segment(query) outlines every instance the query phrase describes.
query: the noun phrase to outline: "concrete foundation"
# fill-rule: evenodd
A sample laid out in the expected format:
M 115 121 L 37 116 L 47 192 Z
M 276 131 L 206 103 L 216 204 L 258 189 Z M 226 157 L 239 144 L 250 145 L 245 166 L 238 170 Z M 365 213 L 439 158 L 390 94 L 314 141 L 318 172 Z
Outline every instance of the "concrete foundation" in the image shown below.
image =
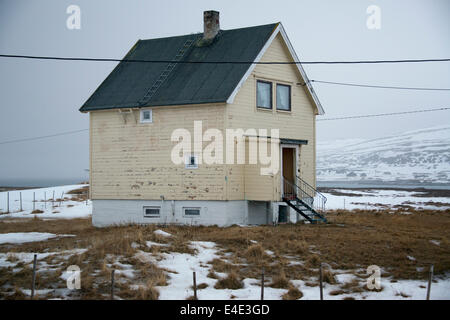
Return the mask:
M 195 225 L 206 225 L 229 226 L 235 224 L 253 225 L 272 224 L 278 222 L 278 216 L 279 206 L 286 206 L 285 202 L 253 201 L 242 200 L 236 201 L 198 201 L 194 200 L 190 201 L 170 200 L 92 200 L 93 212 L 92 222 L 95 227 L 103 227 L 124 224 L 172 224 Z M 298 221 L 298 214 L 288 206 L 288 222 L 294 223 Z M 193 210 L 199 212 L 199 215 L 188 215 Z M 150 212 L 160 214 L 146 214 L 146 209 L 151 209 Z

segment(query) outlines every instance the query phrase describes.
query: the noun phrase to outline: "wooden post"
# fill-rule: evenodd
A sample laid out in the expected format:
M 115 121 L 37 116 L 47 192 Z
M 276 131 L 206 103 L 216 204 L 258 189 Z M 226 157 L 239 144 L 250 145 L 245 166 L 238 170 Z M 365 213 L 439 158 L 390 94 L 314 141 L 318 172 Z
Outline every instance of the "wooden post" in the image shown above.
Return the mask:
M 428 282 L 427 295 L 426 300 L 430 300 L 430 295 L 432 279 L 433 277 L 434 265 L 431 265 L 430 268 L 429 278 Z
M 32 281 L 31 294 L 31 299 L 33 299 L 35 290 L 36 271 L 37 254 L 34 254 L 33 269 Z
M 59 205 L 61 208 L 61 205 L 63 201 L 64 192 L 62 192 Z
M 7 211 L 5 212 L 9 213 L 9 192 L 7 192 Z
M 33 212 L 35 209 L 35 192 L 33 192 Z
M 22 194 L 23 193 L 19 192 L 20 198 L 20 211 L 24 211 L 22 209 Z
M 89 195 L 87 191 L 86 193 L 86 205 L 88 205 L 88 195 Z
M 193 275 L 193 284 L 194 296 L 194 300 L 198 300 L 197 293 L 196 278 L 196 273 L 194 270 Z
M 111 273 L 111 300 L 114 300 L 114 278 L 115 270 L 113 269 Z
M 319 279 L 320 285 L 320 300 L 323 300 L 323 278 L 322 267 L 322 263 L 320 263 L 319 271 L 320 271 Z
M 46 192 L 44 192 L 44 207 L 46 210 Z
M 52 204 L 52 209 L 54 207 L 55 193 L 54 189 L 53 191 Z
M 262 268 L 261 279 L 261 300 L 264 300 L 264 267 Z

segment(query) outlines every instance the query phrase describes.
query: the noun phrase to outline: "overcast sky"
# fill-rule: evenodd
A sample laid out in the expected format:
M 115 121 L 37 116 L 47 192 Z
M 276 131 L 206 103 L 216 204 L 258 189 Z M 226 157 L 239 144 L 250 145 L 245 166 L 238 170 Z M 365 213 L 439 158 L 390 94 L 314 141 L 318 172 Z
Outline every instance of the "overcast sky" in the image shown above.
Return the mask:
M 450 0 L 386 1 L 378 0 L 330 1 L 270 1 L 266 0 L 250 1 L 235 0 L 175 1 L 74 1 L 34 1 L 0 0 L 0 53 L 9 54 L 122 58 L 137 40 L 201 32 L 203 28 L 203 10 L 220 10 L 221 29 L 231 29 L 281 21 L 300 59 L 305 60 L 360 60 L 450 58 Z M 88 128 L 88 115 L 79 113 L 78 109 L 112 70 L 117 63 L 46 61 L 0 58 L 0 142 Z M 87 177 L 88 159 L 88 133 L 84 132 L 66 136 L 35 141 L 0 145 L 0 185 L 14 181 L 59 180 L 77 182 Z M 450 93 L 433 91 L 408 91 L 346 87 L 315 83 L 315 89 L 328 117 L 449 107 Z M 450 87 L 450 62 L 435 63 L 384 65 L 304 65 L 310 79 L 382 85 L 416 87 Z M 319 140 L 347 138 L 371 138 L 449 123 L 450 111 L 402 116 L 340 121 L 326 121 L 317 123 L 317 135 Z M 67 6 L 77 4 L 81 10 L 81 30 L 69 30 L 66 26 Z M 365 23 L 369 15 L 365 12 L 370 5 L 377 5 L 381 10 L 381 29 L 369 30 Z

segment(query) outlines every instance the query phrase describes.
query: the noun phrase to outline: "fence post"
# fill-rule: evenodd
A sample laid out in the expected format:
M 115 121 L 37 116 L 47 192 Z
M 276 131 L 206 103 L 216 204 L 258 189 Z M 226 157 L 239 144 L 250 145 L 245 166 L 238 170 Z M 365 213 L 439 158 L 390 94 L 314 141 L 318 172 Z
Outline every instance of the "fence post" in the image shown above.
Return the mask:
M 33 192 L 33 212 L 35 209 L 35 192 Z
M 86 192 L 86 205 L 88 205 L 88 200 L 89 194 L 90 193 Z
M 196 278 L 196 273 L 194 270 L 193 275 L 193 284 L 194 296 L 194 300 L 198 300 L 197 293 Z
M 36 274 L 36 270 L 37 254 L 34 254 L 33 267 L 32 283 L 31 294 L 31 299 L 33 299 L 35 291 L 35 286 Z
M 55 192 L 53 189 L 52 205 L 52 208 L 54 208 L 55 193 Z
M 22 209 L 22 194 L 23 193 L 19 192 L 20 198 L 20 211 L 24 211 Z
M 320 287 L 320 300 L 323 300 L 323 282 L 322 263 L 320 263 L 319 271 L 320 273 L 319 277 Z
M 63 201 L 64 192 L 62 192 L 59 205 L 61 208 L 61 205 Z
M 430 294 L 432 281 L 434 268 L 434 267 L 433 263 L 430 267 L 429 279 L 428 282 L 427 295 L 426 300 L 430 300 Z
M 44 209 L 46 209 L 46 192 L 44 192 Z
M 261 279 L 261 300 L 264 300 L 264 267 L 262 268 Z
M 10 212 L 9 207 L 9 192 L 7 192 L 7 211 L 5 212 L 9 213 Z
M 114 300 L 114 280 L 115 270 L 113 269 L 111 273 L 111 300 Z

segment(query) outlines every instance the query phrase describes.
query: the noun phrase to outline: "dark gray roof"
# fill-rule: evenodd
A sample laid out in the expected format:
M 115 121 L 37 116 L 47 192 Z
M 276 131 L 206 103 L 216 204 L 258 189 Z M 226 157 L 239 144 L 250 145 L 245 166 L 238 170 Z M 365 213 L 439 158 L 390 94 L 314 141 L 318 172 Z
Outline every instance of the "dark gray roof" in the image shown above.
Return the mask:
M 129 108 L 145 106 L 158 106 L 192 104 L 225 102 L 229 97 L 250 66 L 249 64 L 177 64 L 168 77 L 151 98 L 142 105 L 142 99 L 146 94 L 169 63 L 150 63 L 120 62 L 116 67 L 79 110 L 84 112 L 96 110 L 118 108 Z M 181 61 L 254 61 L 278 24 L 277 23 L 260 26 L 221 31 L 212 44 L 204 46 L 194 45 L 187 51 Z M 139 40 L 123 60 L 173 60 L 188 39 L 202 38 L 202 33 L 180 36 L 146 40 Z

